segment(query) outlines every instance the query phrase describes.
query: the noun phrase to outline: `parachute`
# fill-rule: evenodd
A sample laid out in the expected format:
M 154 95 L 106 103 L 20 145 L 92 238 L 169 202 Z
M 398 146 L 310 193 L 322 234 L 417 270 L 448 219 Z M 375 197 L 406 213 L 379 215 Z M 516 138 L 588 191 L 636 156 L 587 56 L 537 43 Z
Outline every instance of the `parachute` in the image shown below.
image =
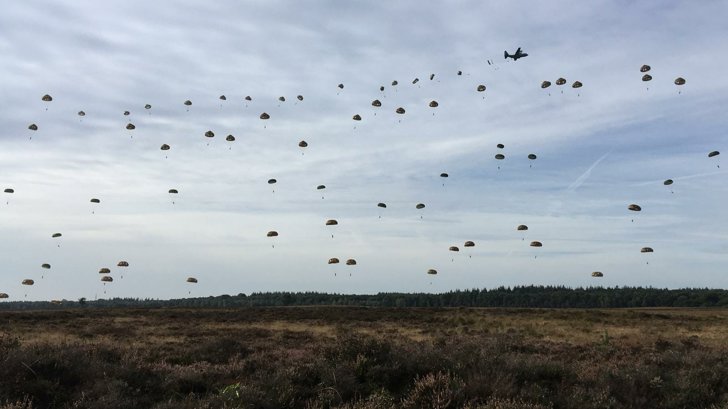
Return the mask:
M 23 279 L 21 283 L 22 285 L 26 285 L 30 286 L 34 285 L 34 280 L 30 279 Z
M 495 155 L 495 159 L 499 160 L 503 160 L 505 159 L 505 155 L 499 153 Z
M 416 209 L 422 209 L 426 207 L 425 204 L 421 203 L 419 203 L 416 205 Z
M 260 119 L 263 120 L 268 120 L 270 117 L 270 115 L 265 112 L 264 112 L 260 115 Z
M 459 248 L 456 246 L 450 246 L 449 249 L 449 251 L 455 252 L 459 252 Z
M 129 267 L 129 263 L 126 261 L 119 261 L 117 264 L 118 267 Z
M 533 154 L 529 154 L 528 157 L 528 159 L 533 160 L 537 159 L 537 155 Z
M 460 71 L 457 71 L 457 75 L 460 76 L 462 75 L 462 71 L 458 70 Z
M 4 193 L 10 193 L 10 194 L 14 193 L 14 189 L 10 188 L 6 188 L 5 190 L 4 188 Z
M 708 156 L 710 158 L 715 157 L 713 156 L 717 156 L 721 153 L 718 151 L 713 151 L 709 153 Z
M 161 145 L 160 149 L 164 151 L 170 150 L 171 146 L 167 144 L 162 144 L 164 145 Z
M 128 111 L 124 111 L 123 114 L 125 116 L 129 116 L 130 114 L 130 112 Z
M 380 91 L 383 92 L 385 88 L 384 86 L 380 86 Z
M 428 269 L 427 274 L 430 275 L 437 275 L 437 270 L 433 269 Z
M 669 186 L 673 184 L 673 180 L 672 179 L 668 179 L 663 182 L 663 183 L 665 186 Z
M 224 101 L 228 99 L 226 97 L 225 95 L 221 95 L 220 94 L 219 99 Z
M 392 81 L 391 85 L 394 86 L 398 85 L 398 81 L 394 80 L 395 81 Z
M 686 82 L 685 78 L 679 77 L 675 79 L 674 82 L 675 85 L 680 86 L 684 85 Z
M 321 190 L 326 188 L 326 186 L 324 185 L 318 185 L 317 188 L 317 190 Z
M 541 84 L 541 88 L 543 89 L 547 88 L 551 86 L 551 82 L 549 81 L 543 81 Z
M 415 83 L 419 82 L 419 78 L 415 78 L 412 82 L 412 84 L 417 84 Z
M 227 134 L 226 141 L 232 142 L 236 140 L 236 139 L 233 135 L 229 134 L 228 136 Z
M 435 75 L 434 73 L 430 75 L 429 79 L 432 80 L 434 79 Z
M 168 193 L 171 194 L 178 194 L 178 190 L 176 189 L 169 189 Z
M 640 72 L 645 73 L 651 70 L 651 67 L 649 65 L 645 64 L 646 65 L 642 65 L 640 69 Z
M 642 210 L 640 205 L 635 204 L 631 204 L 628 206 L 628 210 L 638 212 Z
M 252 98 L 250 96 L 246 96 L 244 99 L 247 101 L 252 101 Z
M 337 258 L 331 258 L 328 260 L 328 264 L 337 264 L 339 263 L 339 259 Z
M 377 204 L 378 207 L 383 208 L 387 208 L 387 205 L 384 203 L 381 202 Z M 424 205 L 423 206 L 424 208 Z
M 576 88 L 581 88 L 583 85 L 580 81 L 576 81 L 572 84 L 572 88 L 578 89 Z
M 49 95 L 47 94 L 42 97 L 42 101 L 49 102 L 53 100 L 53 98 Z
M 6 293 L 0 293 L 0 299 L 5 299 L 9 298 L 9 295 Z
M 147 104 L 143 107 L 146 109 L 150 109 L 153 107 L 149 104 Z
M 303 140 L 298 143 L 298 146 L 302 148 L 308 147 L 308 143 L 304 140 Z
M 395 112 L 398 114 L 404 114 L 406 112 L 404 108 L 402 107 L 398 107 L 400 108 L 397 108 Z
M 644 247 L 639 251 L 642 253 L 651 253 L 655 251 L 650 247 Z
M 603 273 L 598 271 L 594 271 L 596 272 L 592 272 L 591 275 L 593 277 L 603 277 Z
M 555 81 L 555 84 L 561 86 L 561 85 L 565 85 L 567 81 L 566 80 L 565 78 L 561 77 Z
M 330 219 L 325 222 L 326 227 L 327 226 L 329 226 L 338 225 L 338 221 L 334 219 Z
M 52 233 L 52 238 L 55 238 L 60 237 L 63 235 L 60 233 L 54 233 L 53 235 Z
M 38 126 L 35 124 L 33 123 L 28 126 L 28 128 L 29 130 L 36 131 L 38 130 Z
M 351 118 L 356 121 L 360 121 L 362 119 L 360 115 L 358 114 L 356 114 Z
M 434 108 L 439 106 L 439 103 L 437 101 L 433 100 L 429 103 L 429 107 L 430 107 Z
M 278 236 L 278 232 L 276 231 L 269 231 L 266 236 L 269 237 L 276 237 Z
M 472 241 L 467 241 L 464 243 L 464 247 L 474 247 L 475 245 L 476 244 Z
M 372 101 L 371 105 L 375 107 L 381 107 L 382 105 L 381 101 L 380 101 L 377 99 L 376 99 Z
M 350 259 L 346 260 L 346 265 L 357 265 L 357 263 L 355 259 Z
M 184 103 L 184 105 L 189 106 L 193 105 L 191 104 L 193 103 L 189 100 L 186 100 Z
M 484 92 L 486 90 L 486 86 L 481 84 L 477 86 L 477 91 L 480 92 Z
M 531 247 L 542 247 L 542 243 L 539 241 L 532 241 L 530 244 Z
M 86 115 L 86 113 L 82 110 L 77 113 L 77 115 L 82 117 Z
M 528 230 L 528 226 L 524 225 L 520 225 L 518 226 L 517 227 L 517 231 L 526 231 Z
M 442 173 L 441 172 L 440 177 L 444 178 L 448 178 L 449 177 L 448 173 Z
M 270 179 L 266 182 L 269 184 L 273 184 L 277 183 L 277 180 L 273 178 L 274 179 Z
M 284 96 L 280 96 L 278 99 L 279 101 L 284 102 L 285 102 L 285 98 Z
M 502 149 L 504 149 L 504 144 L 500 143 L 498 145 L 497 143 L 497 148 Z
M 99 270 L 99 274 L 110 274 L 111 272 L 109 268 L 102 268 Z
M 301 101 L 305 98 L 301 95 L 298 95 L 297 98 L 300 102 Z
M 205 132 L 204 136 L 210 138 L 214 137 L 215 135 L 213 131 L 209 130 Z
M 103 276 L 102 278 L 101 276 L 101 281 L 105 283 L 108 282 L 113 282 L 113 277 L 109 276 Z
M 91 200 L 90 198 L 90 203 L 100 203 L 100 199 L 96 198 L 92 198 Z
M 134 130 L 136 128 L 134 124 L 133 123 L 129 123 L 126 125 L 126 129 L 129 130 Z
M 338 88 L 343 89 L 344 87 L 344 85 L 340 83 L 339 85 L 338 83 Z
M 192 277 L 188 277 L 186 280 L 186 282 L 191 283 L 198 283 L 198 280 L 196 278 Z
M 45 263 L 40 266 L 44 269 L 50 269 L 51 267 L 51 265 L 47 263 Z
M 652 76 L 648 74 L 644 74 L 646 75 L 643 75 L 642 80 L 643 81 L 645 82 L 650 81 L 652 80 Z

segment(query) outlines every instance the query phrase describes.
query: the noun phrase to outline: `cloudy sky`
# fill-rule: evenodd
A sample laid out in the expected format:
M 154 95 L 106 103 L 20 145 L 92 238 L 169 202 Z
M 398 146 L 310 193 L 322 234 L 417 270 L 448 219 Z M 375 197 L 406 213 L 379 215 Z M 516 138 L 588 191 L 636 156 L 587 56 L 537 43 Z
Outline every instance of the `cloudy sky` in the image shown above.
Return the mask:
M 728 164 L 708 152 L 725 150 L 728 100 L 726 1 L 649 1 L 455 2 L 275 1 L 89 1 L 12 1 L 0 16 L 0 189 L 13 188 L 0 205 L 0 290 L 15 300 L 138 297 L 169 298 L 284 290 L 365 293 L 384 291 L 430 291 L 526 284 L 686 287 L 728 287 Z M 503 51 L 520 47 L 530 55 L 516 62 L 503 60 Z M 110 267 L 115 281 L 103 287 L 97 270 Z M 566 77 L 566 86 L 541 89 L 541 81 Z M 640 65 L 651 64 L 652 82 L 641 82 Z M 639 215 L 626 209 L 631 202 L 643 206 Z M 672 83 L 679 75 L 688 81 L 682 88 Z M 530 226 L 525 235 L 515 229 L 520 223 Z M 342 264 L 349 257 L 358 260 L 356 267 Z M 27 278 L 36 280 L 32 288 L 19 283 Z M 591 279 L 592 271 L 603 271 L 603 279 Z M 339 226 L 325 226 L 326 219 L 338 219 Z M 543 242 L 541 249 L 528 246 L 533 239 Z M 326 264 L 332 256 L 343 260 L 339 265 Z M 585 85 L 578 90 L 569 86 L 577 79 Z M 196 285 L 184 282 L 190 275 L 199 279 Z M 463 248 L 465 240 L 475 241 L 475 248 Z M 639 253 L 648 245 L 655 253 Z

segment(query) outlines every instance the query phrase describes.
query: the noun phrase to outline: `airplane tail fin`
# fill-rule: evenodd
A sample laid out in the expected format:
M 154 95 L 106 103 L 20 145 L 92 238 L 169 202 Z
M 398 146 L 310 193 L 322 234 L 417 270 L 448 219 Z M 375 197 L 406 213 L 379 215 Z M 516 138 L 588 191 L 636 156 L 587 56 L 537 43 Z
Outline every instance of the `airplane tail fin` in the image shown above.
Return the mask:
M 507 59 L 508 57 L 509 56 L 507 51 L 504 51 L 504 59 Z

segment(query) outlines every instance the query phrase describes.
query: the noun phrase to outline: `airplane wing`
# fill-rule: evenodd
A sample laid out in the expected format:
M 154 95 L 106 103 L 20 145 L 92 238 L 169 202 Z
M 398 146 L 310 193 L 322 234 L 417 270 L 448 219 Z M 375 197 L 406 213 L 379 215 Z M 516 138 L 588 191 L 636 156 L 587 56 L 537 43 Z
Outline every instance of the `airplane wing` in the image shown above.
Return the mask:
M 521 47 L 520 47 L 516 50 L 515 55 L 517 55 L 521 54 Z

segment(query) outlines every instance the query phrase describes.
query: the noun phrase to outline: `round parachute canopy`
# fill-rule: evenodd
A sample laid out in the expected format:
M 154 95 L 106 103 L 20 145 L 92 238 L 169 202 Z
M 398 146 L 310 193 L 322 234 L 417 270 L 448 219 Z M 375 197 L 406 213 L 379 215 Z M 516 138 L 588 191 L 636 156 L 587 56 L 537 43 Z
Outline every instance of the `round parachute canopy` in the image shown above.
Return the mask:
M 129 130 L 134 130 L 136 128 L 134 124 L 132 123 L 130 123 L 126 125 L 126 129 Z
M 425 204 L 421 203 L 420 203 L 416 205 L 416 209 L 422 209 L 426 207 Z
M 20 283 L 23 285 L 27 285 L 31 286 L 34 285 L 34 280 L 30 279 L 25 279 Z
M 189 100 L 186 100 L 184 103 L 184 105 L 189 106 L 193 105 L 191 104 L 193 103 Z
M 35 131 L 39 130 L 37 125 L 33 123 L 28 126 L 28 129 Z
M 166 144 L 162 144 L 164 145 L 161 145 L 160 149 L 164 151 L 168 150 L 170 149 L 170 145 Z
M 391 84 L 393 86 L 394 86 L 398 85 L 398 81 L 394 80 Z
M 317 188 L 317 190 L 321 190 L 326 188 L 326 186 L 324 185 L 318 185 Z
M 9 295 L 6 293 L 0 293 L 0 299 L 5 299 L 9 298 Z
M 718 151 L 713 151 L 708 154 L 709 159 L 711 157 L 717 156 L 721 153 Z
M 246 96 L 244 99 L 247 101 L 252 101 L 252 98 L 250 96 Z
M 119 261 L 117 264 L 118 267 L 129 267 L 129 263 L 126 261 Z
M 448 251 L 459 252 L 459 248 L 456 246 L 450 246 Z
M 270 115 L 265 112 L 264 112 L 260 115 L 260 119 L 262 120 L 266 120 L 270 118 Z
M 339 85 L 338 83 L 338 88 L 343 89 L 344 87 L 344 85 L 340 83 Z
M 495 155 L 495 159 L 500 160 L 501 160 L 505 159 L 505 155 L 499 153 Z
M 532 241 L 530 244 L 531 247 L 542 247 L 542 243 L 539 241 Z
M 385 88 L 384 86 L 380 86 L 380 91 L 382 91 L 383 92 Z
M 419 82 L 419 78 L 415 78 L 412 82 L 412 84 L 417 84 L 415 83 Z
M 429 79 L 432 80 L 434 79 L 435 75 L 434 73 L 430 75 Z
M 63 235 L 60 233 L 54 233 L 53 235 L 52 233 L 52 238 L 55 238 L 60 237 Z
M 543 81 L 541 84 L 541 88 L 547 88 L 551 86 L 551 82 L 549 81 Z
M 215 135 L 213 131 L 209 130 L 205 132 L 204 136 L 210 138 L 214 137 Z
M 404 114 L 406 112 L 404 108 L 402 107 L 398 107 L 400 108 L 397 108 L 395 112 L 398 114 Z
M 124 111 L 123 114 L 125 116 L 129 116 L 130 114 L 130 112 L 128 111 Z
M 579 81 L 576 81 L 572 84 L 572 88 L 580 88 L 584 85 Z
M 101 276 L 101 281 L 104 282 L 113 282 L 113 277 L 109 276 L 103 276 L 102 278 Z
M 146 109 L 150 109 L 153 107 L 149 104 L 147 104 L 143 107 Z
M 537 155 L 533 154 L 529 154 L 528 157 L 528 159 L 533 160 L 537 159 Z
M 270 179 L 266 182 L 269 184 L 273 184 L 277 183 L 277 180 L 275 179 Z
M 646 65 L 642 65 L 640 69 L 640 72 L 645 73 L 651 70 L 651 67 L 649 65 L 645 64 Z
M 639 251 L 642 253 L 651 253 L 655 251 L 650 247 L 644 247 Z
M 49 95 L 47 94 L 42 97 L 42 101 L 48 102 L 52 101 L 53 98 Z
M 472 241 L 467 241 L 464 243 L 464 247 L 474 247 L 475 245 L 476 244 Z
M 232 135 L 231 134 L 226 136 L 226 141 L 227 141 L 231 142 L 236 140 L 236 138 Z
M 186 280 L 186 282 L 191 283 L 198 283 L 198 280 L 196 278 L 192 277 L 188 277 Z
M 457 73 L 458 76 L 461 76 L 462 75 L 462 71 L 459 70 Z
M 227 100 L 226 96 L 224 95 L 220 95 L 219 98 L 221 100 Z
M 360 115 L 358 114 L 356 114 L 351 118 L 356 121 L 360 121 L 362 119 Z
M 593 277 L 603 277 L 603 273 L 598 271 L 594 271 L 596 272 L 592 272 L 591 275 Z
M 14 189 L 10 188 L 6 188 L 5 190 L 4 188 L 4 193 L 14 193 Z
M 81 116 L 82 117 L 86 115 L 86 113 L 85 112 L 81 110 L 81 111 L 78 112 L 78 116 Z
M 686 82 L 685 78 L 679 77 L 674 80 L 674 84 L 680 86 L 685 84 Z
M 109 268 L 100 268 L 99 273 L 100 274 L 110 274 L 111 272 Z
M 428 269 L 427 274 L 432 275 L 437 275 L 437 270 L 433 269 Z
M 40 266 L 44 269 L 50 269 L 51 267 L 51 265 L 47 263 L 45 263 Z
M 280 96 L 278 99 L 279 101 L 284 102 L 285 102 L 285 98 L 284 96 Z
M 635 204 L 631 204 L 628 206 L 628 210 L 633 211 L 634 211 L 638 212 L 642 210 L 640 205 Z
M 672 179 L 668 179 L 663 182 L 664 185 L 668 186 L 673 184 L 673 180 Z
M 327 226 L 338 225 L 338 221 L 334 219 L 330 219 L 325 222 L 326 227 Z
M 350 259 L 346 260 L 346 265 L 357 265 L 357 263 L 355 259 Z
M 380 101 L 377 99 L 376 99 L 372 101 L 371 105 L 375 107 L 381 107 L 382 105 L 381 101 Z
M 559 86 L 567 84 L 566 83 L 566 79 L 562 77 L 560 77 L 555 81 L 556 85 L 560 85 Z
M 504 147 L 504 144 L 499 143 L 498 145 L 497 143 L 497 148 L 500 149 L 504 149 L 505 145 Z
M 526 231 L 528 230 L 528 226 L 526 225 L 519 225 L 518 227 L 517 225 L 517 230 L 520 231 Z
M 304 148 L 308 146 L 308 143 L 304 140 L 303 140 L 298 143 L 298 146 Z
M 337 258 L 331 258 L 328 260 L 328 264 L 337 264 L 339 263 L 339 259 Z
M 644 76 L 643 74 L 642 81 L 650 81 L 652 80 L 652 76 L 648 74 L 645 74 Z
M 385 208 L 388 206 L 384 203 L 381 202 L 376 205 L 381 208 Z
M 447 173 L 442 173 L 441 172 L 440 177 L 444 178 L 448 178 L 449 176 L 449 174 Z
M 439 103 L 437 101 L 433 100 L 429 103 L 429 107 L 430 107 L 434 108 L 439 106 Z
M 169 189 L 168 193 L 171 194 L 178 194 L 178 190 L 176 189 Z
M 96 198 L 93 198 L 89 200 L 91 201 L 89 202 L 94 203 L 100 203 L 100 199 Z
M 276 231 L 269 231 L 266 236 L 269 237 L 276 237 L 278 236 L 278 232 Z
M 484 92 L 486 90 L 486 86 L 481 84 L 477 86 L 477 91 L 480 92 Z
M 300 101 L 301 101 L 305 98 L 301 95 L 297 95 L 297 99 Z

